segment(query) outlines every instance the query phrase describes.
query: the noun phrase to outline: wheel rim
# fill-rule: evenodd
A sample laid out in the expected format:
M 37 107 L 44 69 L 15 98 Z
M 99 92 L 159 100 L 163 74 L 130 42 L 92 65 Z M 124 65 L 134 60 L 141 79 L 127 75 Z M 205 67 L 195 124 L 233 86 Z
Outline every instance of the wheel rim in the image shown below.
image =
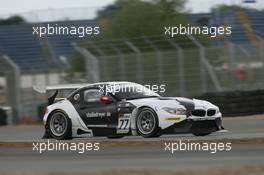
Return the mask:
M 142 134 L 146 135 L 152 133 L 155 128 L 155 118 L 154 114 L 150 111 L 142 111 L 139 115 L 138 117 L 137 124 L 139 130 Z
M 67 126 L 67 120 L 65 115 L 60 113 L 55 113 L 52 117 L 50 121 L 50 129 L 52 133 L 56 136 L 61 136 L 66 132 Z

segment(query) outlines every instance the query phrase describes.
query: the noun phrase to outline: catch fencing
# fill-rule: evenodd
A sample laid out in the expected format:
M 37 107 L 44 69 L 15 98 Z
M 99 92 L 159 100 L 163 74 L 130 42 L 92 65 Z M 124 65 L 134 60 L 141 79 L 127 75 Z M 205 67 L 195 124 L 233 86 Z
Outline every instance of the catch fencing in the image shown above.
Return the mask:
M 128 40 L 129 39 L 102 42 L 96 43 L 91 42 L 83 44 L 74 45 L 75 49 L 86 59 L 86 75 L 88 82 L 109 81 L 130 81 L 148 85 L 159 84 L 166 84 L 166 91 L 165 95 L 174 96 L 193 96 L 202 94 L 208 92 L 216 92 L 238 90 L 246 90 L 263 89 L 264 81 L 264 41 L 260 38 L 257 46 L 253 46 L 248 43 L 235 44 L 230 42 L 226 42 L 220 45 L 209 44 L 211 45 L 201 44 L 195 37 L 188 36 L 189 41 L 178 41 L 174 39 L 165 38 L 160 36 L 146 38 L 142 37 Z
M 79 77 L 68 80 L 64 69 L 58 69 L 57 71 L 37 72 L 34 70 L 20 75 L 21 88 L 19 97 L 21 101 L 18 110 L 22 119 L 41 119 L 42 115 L 40 105 L 47 103 L 47 95 L 38 93 L 32 89 L 33 86 L 41 86 L 54 85 L 66 83 L 84 82 L 88 83 L 106 81 L 130 81 L 139 83 L 145 85 L 165 85 L 166 92 L 160 95 L 169 96 L 177 96 L 196 97 L 208 92 L 245 91 L 263 89 L 264 85 L 264 42 L 260 37 L 257 45 L 253 45 L 247 42 L 241 44 L 229 42 L 224 42 L 220 44 L 203 44 L 194 37 L 189 36 L 183 40 L 168 38 L 161 36 L 155 36 L 151 37 L 141 37 L 130 39 L 124 39 L 111 41 L 75 43 L 71 46 L 85 58 L 85 72 L 86 76 L 84 79 Z M 18 96 L 9 95 L 8 97 L 17 98 Z M 8 96 L 2 95 L 3 99 Z

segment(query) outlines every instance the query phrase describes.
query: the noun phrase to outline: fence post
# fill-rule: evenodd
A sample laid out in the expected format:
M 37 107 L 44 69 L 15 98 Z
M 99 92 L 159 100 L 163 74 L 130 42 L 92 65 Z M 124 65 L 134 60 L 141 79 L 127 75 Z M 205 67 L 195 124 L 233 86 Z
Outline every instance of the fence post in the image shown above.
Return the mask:
M 204 65 L 203 60 L 205 60 L 205 47 L 199 42 L 191 35 L 187 35 L 192 42 L 199 48 L 200 63 L 200 67 L 201 83 L 201 92 L 204 93 L 207 91 L 207 79 Z
M 256 35 L 259 41 L 258 53 L 259 55 L 260 60 L 262 63 L 263 70 L 262 71 L 264 74 L 264 41 L 262 37 L 258 35 Z M 263 78 L 259 81 L 263 81 L 261 82 L 261 86 L 263 86 L 264 80 L 264 78 Z
M 259 37 L 258 37 L 260 41 L 259 53 L 260 59 L 261 61 L 262 59 L 263 65 L 264 67 L 264 42 L 263 38 Z
M 50 76 L 49 71 L 46 71 L 45 74 L 45 84 L 46 82 L 45 86 L 49 86 L 50 84 Z
M 34 106 L 34 110 L 30 109 L 29 112 L 31 114 L 33 113 L 34 114 L 38 113 L 36 112 L 38 104 L 37 103 L 33 103 L 32 105 L 32 102 L 37 102 L 38 100 L 37 101 L 38 94 L 33 88 L 31 91 L 32 97 L 31 102 L 32 106 Z M 37 78 L 38 74 L 34 73 L 30 73 L 32 74 L 31 78 L 32 84 L 33 86 L 38 85 L 39 85 L 37 82 Z M 39 117 L 40 116 L 37 116 L 37 120 Z
M 181 96 L 185 96 L 186 95 L 185 86 L 185 82 L 184 65 L 184 57 L 183 50 L 177 43 L 170 39 L 166 38 L 166 39 L 177 51 L 177 60 L 179 76 L 178 75 L 180 83 L 179 84 L 180 94 Z
M 162 60 L 162 54 L 159 48 L 154 44 L 149 39 L 145 37 L 143 37 L 145 42 L 154 50 L 155 50 L 156 54 L 156 62 L 158 69 L 158 78 L 159 84 L 162 84 L 163 79 L 164 81 L 163 75 Z
M 100 82 L 100 73 L 99 62 L 96 56 L 94 56 L 91 52 L 84 48 L 79 47 L 77 44 L 74 44 L 74 47 L 76 51 L 77 51 L 84 56 L 85 60 L 86 72 L 86 76 L 89 80 L 89 76 L 91 82 Z
M 21 115 L 21 86 L 20 79 L 21 73 L 19 67 L 7 56 L 5 55 L 1 57 L 5 64 L 7 64 L 11 69 L 6 72 L 7 79 L 8 93 L 8 101 L 12 109 L 12 122 L 15 124 L 17 124 Z
M 131 42 L 129 40 L 125 40 L 125 42 L 131 50 L 135 52 L 137 55 L 137 79 L 138 83 L 143 83 L 143 79 L 142 75 L 143 77 L 142 66 L 142 54 L 140 50 Z
M 121 50 L 117 47 L 115 47 L 112 43 L 111 46 L 119 56 L 119 63 L 120 69 L 121 73 L 120 71 L 120 76 L 122 80 L 126 80 L 126 73 L 125 69 L 126 70 L 125 66 L 125 62 L 124 58 L 125 59 L 124 55 Z
M 102 71 L 102 76 L 101 80 L 105 80 L 106 81 L 110 79 L 107 61 L 106 58 L 107 58 L 105 52 L 95 44 L 91 41 L 89 43 L 90 47 L 94 49 L 100 56 L 101 59 L 100 60 L 101 64 L 102 62 L 102 66 L 101 73 Z
M 231 84 L 235 86 L 234 87 L 230 88 L 234 90 L 238 88 L 238 84 L 237 79 L 236 79 L 234 74 L 235 68 L 235 47 L 234 49 L 235 45 L 233 43 L 229 42 L 228 43 L 229 55 L 230 59 L 228 60 L 230 60 L 229 65 L 230 63 L 230 68 L 231 72 L 230 72 L 232 76 L 231 77 Z

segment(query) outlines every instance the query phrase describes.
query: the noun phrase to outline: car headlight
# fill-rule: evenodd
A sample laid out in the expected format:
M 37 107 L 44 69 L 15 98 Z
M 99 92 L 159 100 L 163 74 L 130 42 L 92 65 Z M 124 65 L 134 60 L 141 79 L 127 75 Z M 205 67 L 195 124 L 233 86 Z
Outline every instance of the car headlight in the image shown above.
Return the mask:
M 220 111 L 218 107 L 216 110 L 216 114 L 220 113 Z
M 176 108 L 178 109 L 174 108 L 165 107 L 163 108 L 162 109 L 171 114 L 182 115 L 186 115 L 186 110 L 182 108 Z

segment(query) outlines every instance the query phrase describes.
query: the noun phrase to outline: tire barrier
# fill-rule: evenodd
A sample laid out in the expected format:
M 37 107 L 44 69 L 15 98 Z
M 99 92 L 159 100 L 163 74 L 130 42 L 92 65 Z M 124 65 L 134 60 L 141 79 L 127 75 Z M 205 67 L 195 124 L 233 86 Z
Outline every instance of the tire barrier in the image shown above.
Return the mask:
M 216 105 L 219 106 L 220 110 L 222 113 L 224 117 L 229 116 L 242 116 L 249 115 L 264 114 L 264 90 L 257 90 L 253 91 L 240 91 L 220 92 L 206 93 L 195 98 L 200 99 L 207 100 Z
M 5 110 L 1 108 L 0 109 L 0 126 L 3 125 L 7 125 L 7 114 Z

